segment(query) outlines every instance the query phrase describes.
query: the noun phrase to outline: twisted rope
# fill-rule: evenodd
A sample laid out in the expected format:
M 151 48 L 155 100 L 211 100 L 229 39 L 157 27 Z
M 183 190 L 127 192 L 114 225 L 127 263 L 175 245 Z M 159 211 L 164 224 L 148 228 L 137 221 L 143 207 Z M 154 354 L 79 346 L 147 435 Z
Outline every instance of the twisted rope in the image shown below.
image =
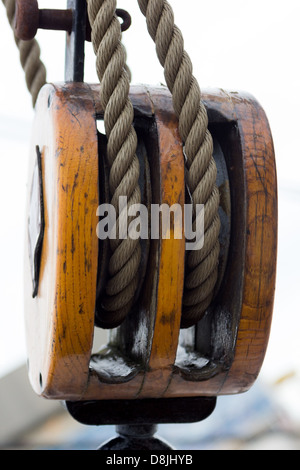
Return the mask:
M 126 53 L 121 41 L 121 30 L 120 23 L 116 16 L 116 0 L 87 0 L 89 20 L 92 28 L 92 42 L 96 57 L 96 70 L 101 85 L 100 98 L 104 111 L 104 121 L 107 138 L 107 156 L 109 167 L 109 185 L 111 196 L 111 203 L 115 208 L 118 219 L 116 227 L 125 223 L 126 213 L 130 206 L 141 202 L 141 195 L 138 182 L 139 176 L 139 162 L 136 155 L 137 141 L 137 136 L 132 124 L 134 116 L 132 104 L 129 99 L 129 78 L 126 63 Z M 121 323 L 131 308 L 138 283 L 139 270 L 141 255 L 140 241 L 129 238 L 122 240 L 110 240 L 112 254 L 108 265 L 109 277 L 106 287 L 106 294 L 102 301 L 103 310 L 102 315 L 102 321 L 110 326 L 112 322 L 116 325 Z M 128 196 L 128 205 L 119 215 L 118 211 L 119 196 Z M 127 219 L 129 224 L 131 219 Z
M 40 90 L 46 82 L 46 70 L 44 65 L 40 58 L 40 48 L 36 40 L 24 41 L 17 38 L 14 33 L 14 38 L 20 54 L 20 61 L 25 74 L 26 85 L 32 97 L 32 105 L 34 107 Z M 1 0 L 5 7 L 9 23 L 12 29 L 14 30 L 15 2 L 15 0 Z
M 203 315 L 212 300 L 218 272 L 220 218 L 218 214 L 219 194 L 216 184 L 216 167 L 213 157 L 213 144 L 211 135 L 208 130 L 208 121 L 206 109 L 201 101 L 201 92 L 197 81 L 193 75 L 191 60 L 185 50 L 181 32 L 175 24 L 172 8 L 166 0 L 138 0 L 140 8 L 146 18 L 148 30 L 156 45 L 157 56 L 164 69 L 167 86 L 172 94 L 174 109 L 179 121 L 179 131 L 184 144 L 187 172 L 187 183 L 192 199 L 194 211 L 193 231 L 196 227 L 196 204 L 205 204 L 205 222 L 204 245 L 201 250 L 190 252 L 187 258 L 187 269 L 183 299 L 182 327 L 187 327 L 197 322 Z M 112 203 L 118 216 L 117 229 L 132 220 L 127 218 L 127 210 L 133 204 L 142 202 L 138 183 L 139 173 L 139 163 L 136 155 L 137 137 L 133 127 L 133 109 L 129 97 L 129 70 L 126 64 L 126 53 L 121 41 L 121 27 L 116 15 L 116 0 L 87 0 L 89 18 L 92 28 L 92 41 L 96 57 L 96 69 L 101 85 L 100 98 L 104 111 L 104 122 L 108 140 L 107 149 L 107 156 L 110 169 L 109 182 Z M 128 238 L 120 240 L 117 235 L 117 240 L 111 240 L 112 255 L 109 264 L 109 278 L 106 288 L 106 295 L 103 299 L 103 322 L 112 325 L 121 323 L 131 308 L 137 287 L 141 253 L 139 241 Z M 20 53 L 20 61 L 25 72 L 26 84 L 32 96 L 32 102 L 34 107 L 39 91 L 46 82 L 46 70 L 40 59 L 40 49 L 36 40 L 22 41 L 15 37 L 15 41 Z M 1 0 L 5 7 L 10 25 L 14 27 L 15 0 Z M 119 196 L 128 196 L 128 205 L 119 215 L 118 204 Z
M 218 274 L 218 263 L 220 247 L 218 238 L 220 229 L 220 221 L 218 213 L 219 201 L 219 193 L 216 183 L 217 170 L 213 155 L 213 143 L 211 135 L 208 129 L 208 119 L 206 110 L 201 100 L 201 92 L 197 81 L 193 75 L 192 63 L 184 48 L 184 41 L 180 30 L 174 23 L 174 15 L 171 7 L 166 0 L 138 0 L 139 7 L 146 19 L 148 31 L 155 43 L 158 59 L 163 67 L 167 86 L 172 94 L 174 110 L 179 120 L 179 131 L 183 142 L 186 159 L 187 175 L 187 183 L 192 199 L 194 210 L 193 229 L 195 230 L 196 204 L 204 204 L 205 213 L 204 218 L 205 231 L 204 236 L 204 245 L 201 250 L 189 252 L 187 259 L 187 269 L 183 299 L 182 327 L 188 327 L 200 320 L 212 300 Z

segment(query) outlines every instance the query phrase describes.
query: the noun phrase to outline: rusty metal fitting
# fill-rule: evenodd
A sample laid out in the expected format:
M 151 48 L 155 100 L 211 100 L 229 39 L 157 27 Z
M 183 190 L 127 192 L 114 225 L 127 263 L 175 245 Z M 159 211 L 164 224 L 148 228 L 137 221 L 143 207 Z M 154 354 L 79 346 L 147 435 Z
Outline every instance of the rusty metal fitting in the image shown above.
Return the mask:
M 131 25 L 131 17 L 129 13 L 126 10 L 122 9 L 116 9 L 116 15 L 120 18 L 122 19 L 121 28 L 122 32 L 127 31 Z
M 59 31 L 65 31 L 71 33 L 73 24 L 73 11 L 70 9 L 65 10 L 45 9 L 39 9 L 37 0 L 16 0 L 15 24 L 14 27 L 16 36 L 20 39 L 26 41 L 34 38 L 38 29 L 54 30 Z M 121 9 L 116 9 L 116 15 L 122 19 L 121 28 L 122 31 L 126 31 L 131 25 L 131 18 L 128 12 Z M 91 41 L 91 29 L 88 21 L 87 23 L 86 34 L 86 40 Z
M 39 9 L 37 0 L 16 0 L 15 27 L 15 33 L 18 38 L 24 40 L 30 40 L 34 38 L 38 29 L 43 29 L 72 32 L 72 25 L 73 17 L 72 10 Z

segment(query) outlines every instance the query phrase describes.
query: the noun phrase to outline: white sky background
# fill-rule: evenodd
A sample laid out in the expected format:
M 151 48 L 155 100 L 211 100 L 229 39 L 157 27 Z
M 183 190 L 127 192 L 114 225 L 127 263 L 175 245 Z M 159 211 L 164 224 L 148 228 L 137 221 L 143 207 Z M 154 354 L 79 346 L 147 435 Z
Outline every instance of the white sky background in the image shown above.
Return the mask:
M 299 247 L 300 229 L 300 160 L 299 156 L 300 88 L 300 0 L 205 0 L 169 0 L 174 10 L 176 23 L 183 32 L 186 49 L 192 59 L 195 74 L 202 89 L 209 87 L 218 87 L 230 90 L 244 90 L 254 95 L 263 106 L 268 116 L 273 134 L 277 158 L 280 205 L 280 217 L 277 291 L 271 340 L 261 375 L 267 380 L 273 381 L 286 373 L 300 374 L 300 325 L 298 292 L 300 287 L 299 267 L 300 263 Z M 23 247 L 25 194 L 27 179 L 27 161 L 31 124 L 34 114 L 10 28 L 7 21 L 4 7 L 0 1 L 0 55 L 1 59 L 0 94 L 0 295 L 1 302 L 0 323 L 0 376 L 26 360 L 23 324 Z M 133 25 L 122 37 L 128 51 L 128 64 L 131 69 L 134 83 L 156 84 L 164 81 L 163 72 L 156 57 L 154 45 L 147 32 L 144 18 L 137 6 L 137 0 L 118 1 L 118 7 L 127 9 L 132 15 Z M 65 33 L 39 31 L 37 36 L 48 73 L 48 81 L 63 81 Z M 96 82 L 95 59 L 91 44 L 86 45 L 86 82 Z M 61 0 L 39 0 L 40 8 L 65 8 L 66 1 Z M 299 387 L 297 393 L 299 402 Z

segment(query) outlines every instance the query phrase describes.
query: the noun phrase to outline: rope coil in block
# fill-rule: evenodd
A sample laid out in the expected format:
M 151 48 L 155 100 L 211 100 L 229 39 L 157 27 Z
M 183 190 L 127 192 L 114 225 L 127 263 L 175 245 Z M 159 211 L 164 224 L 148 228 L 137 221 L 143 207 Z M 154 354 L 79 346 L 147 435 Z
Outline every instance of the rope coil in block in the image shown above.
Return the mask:
M 141 194 L 139 186 L 139 162 L 136 155 L 137 143 L 137 137 L 133 125 L 133 108 L 129 98 L 129 77 L 126 65 L 126 53 L 121 41 L 121 30 L 120 23 L 116 16 L 116 0 L 88 0 L 88 15 L 92 30 L 92 41 L 96 57 L 96 70 L 101 85 L 100 90 L 100 100 L 104 110 L 104 122 L 107 138 L 107 156 L 109 168 L 109 185 L 112 204 L 116 210 L 117 218 L 117 228 L 122 221 L 123 214 L 127 212 L 131 205 L 141 203 Z M 140 241 L 129 238 L 121 240 L 117 238 L 110 243 L 112 254 L 108 265 L 109 277 L 106 287 L 106 294 L 102 300 L 103 311 L 102 316 L 102 322 L 115 325 L 121 323 L 131 308 L 138 285 L 138 274 L 141 256 Z M 122 214 L 118 213 L 119 196 L 126 196 L 128 203 Z
M 174 110 L 179 120 L 179 131 L 184 144 L 187 172 L 187 185 L 191 194 L 194 213 L 194 225 L 196 204 L 204 204 L 204 244 L 203 249 L 189 252 L 187 259 L 187 269 L 183 299 L 182 326 L 187 327 L 192 325 L 201 319 L 212 300 L 218 275 L 218 263 L 220 248 L 219 243 L 220 221 L 218 213 L 219 203 L 219 193 L 216 183 L 217 170 L 213 155 L 213 143 L 211 135 L 208 129 L 208 119 L 206 110 L 201 100 L 201 92 L 197 81 L 193 75 L 192 64 L 188 55 L 185 51 L 183 38 L 179 29 L 174 23 L 174 15 L 170 4 L 165 0 L 138 0 L 139 8 L 146 18 L 149 33 L 155 43 L 158 59 L 163 67 L 167 86 L 172 94 Z
M 149 33 L 156 45 L 157 56 L 164 69 L 166 83 L 172 95 L 174 109 L 179 121 L 179 131 L 184 144 L 187 172 L 187 185 L 191 195 L 194 213 L 193 230 L 195 230 L 196 204 L 204 204 L 205 209 L 204 224 L 204 245 L 201 250 L 188 252 L 187 260 L 185 286 L 183 297 L 182 327 L 188 327 L 199 321 L 212 301 L 218 273 L 220 219 L 218 214 L 219 202 L 219 193 L 216 183 L 217 170 L 213 157 L 213 144 L 211 135 L 208 129 L 208 119 L 206 110 L 201 100 L 201 92 L 197 81 L 193 75 L 192 63 L 184 48 L 184 42 L 180 30 L 174 23 L 174 15 L 171 7 L 166 0 L 138 0 L 139 7 L 146 18 Z M 136 155 L 137 137 L 133 125 L 133 108 L 128 96 L 129 90 L 130 73 L 126 63 L 126 52 L 121 42 L 121 27 L 116 15 L 116 0 L 87 0 L 89 21 L 92 27 L 92 41 L 96 57 L 96 68 L 101 87 L 100 98 L 104 111 L 104 122 L 108 140 L 107 153 L 109 168 L 109 182 L 111 201 L 118 214 L 117 228 L 125 213 L 118 213 L 118 201 L 120 196 L 127 196 L 128 200 L 127 210 L 132 204 L 141 203 L 141 194 L 138 182 L 139 176 L 139 162 Z M 111 240 L 112 255 L 109 264 L 109 279 L 106 286 L 106 295 L 103 301 L 103 322 L 113 326 L 121 323 L 131 309 L 138 283 L 138 274 L 141 256 L 140 241 L 129 238 L 124 240 Z M 21 63 L 24 70 L 27 86 L 32 96 L 32 102 L 34 107 L 39 91 L 46 82 L 46 70 L 40 59 L 40 49 L 36 40 L 22 41 L 15 37 L 15 41 L 19 49 Z M 13 29 L 15 9 L 15 0 L 2 0 L 6 10 L 9 22 Z

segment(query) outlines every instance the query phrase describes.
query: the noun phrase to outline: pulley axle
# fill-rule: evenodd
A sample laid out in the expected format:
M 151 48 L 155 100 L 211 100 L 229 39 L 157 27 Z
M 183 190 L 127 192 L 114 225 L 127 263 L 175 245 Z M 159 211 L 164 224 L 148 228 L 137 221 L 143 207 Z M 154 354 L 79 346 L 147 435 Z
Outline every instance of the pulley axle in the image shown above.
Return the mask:
M 39 9 L 37 0 L 16 0 L 15 27 L 15 33 L 18 38 L 26 41 L 31 40 L 36 36 L 38 29 L 64 31 L 71 33 L 73 26 L 74 14 L 72 9 Z M 121 29 L 124 33 L 131 25 L 131 18 L 128 12 L 122 9 L 116 9 L 116 15 L 122 19 Z M 86 23 L 86 40 L 91 42 L 91 28 L 88 20 Z

